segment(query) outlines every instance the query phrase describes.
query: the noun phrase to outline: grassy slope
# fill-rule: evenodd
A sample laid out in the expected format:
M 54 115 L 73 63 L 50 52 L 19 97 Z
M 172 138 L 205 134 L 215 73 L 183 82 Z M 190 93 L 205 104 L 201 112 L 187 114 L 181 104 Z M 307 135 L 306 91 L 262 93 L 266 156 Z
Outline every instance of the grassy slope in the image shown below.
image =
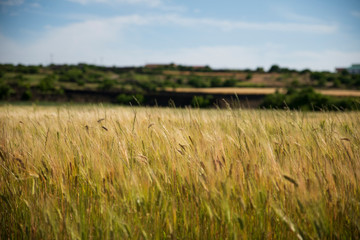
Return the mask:
M 40 239 L 70 238 L 99 239 L 139 238 L 219 239 L 229 238 L 256 239 L 301 239 L 357 238 L 360 233 L 360 190 L 359 185 L 360 163 L 360 118 L 358 112 L 338 113 L 313 113 L 243 110 L 183 110 L 87 106 L 77 107 L 25 107 L 3 106 L 0 110 L 0 203 L 0 239 L 17 239 L 24 235 Z

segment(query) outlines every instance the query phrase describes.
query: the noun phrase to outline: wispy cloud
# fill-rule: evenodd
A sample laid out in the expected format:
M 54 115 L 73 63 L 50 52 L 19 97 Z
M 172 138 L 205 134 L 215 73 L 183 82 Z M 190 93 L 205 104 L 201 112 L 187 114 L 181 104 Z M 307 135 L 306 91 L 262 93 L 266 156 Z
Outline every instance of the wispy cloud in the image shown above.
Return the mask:
M 20 5 L 24 3 L 24 0 L 0 0 L 0 5 L 12 6 L 16 6 Z
M 360 11 L 352 11 L 351 14 L 355 17 L 360 18 Z
M 159 6 L 163 3 L 162 2 L 161 0 L 67 0 L 69 1 L 78 3 L 83 4 L 100 3 L 114 4 L 118 3 L 133 4 L 146 4 L 146 5 L 154 7 Z
M 94 63 L 95 59 L 104 58 L 103 63 L 109 65 L 143 65 L 146 61 L 153 62 L 176 62 L 186 64 L 208 64 L 214 67 L 234 67 L 238 68 L 260 66 L 267 67 L 274 63 L 286 64 L 290 67 L 301 66 L 318 69 L 328 69 L 333 67 L 335 63 L 342 65 L 348 60 L 354 61 L 360 58 L 360 53 L 322 52 L 289 52 L 282 49 L 281 46 L 269 44 L 265 46 L 259 47 L 245 45 L 239 46 L 207 46 L 190 48 L 158 49 L 150 50 L 147 45 L 136 46 L 132 44 L 133 40 L 128 34 L 127 30 L 143 26 L 157 26 L 161 25 L 187 27 L 218 29 L 228 31 L 248 30 L 263 31 L 303 31 L 311 34 L 315 32 L 328 34 L 336 31 L 336 26 L 330 25 L 283 23 L 259 23 L 234 21 L 214 19 L 192 18 L 176 15 L 164 15 L 150 16 L 132 15 L 101 19 L 101 18 L 87 20 L 61 27 L 48 27 L 45 34 L 41 34 L 37 40 L 32 42 L 18 43 L 0 35 L 0 62 L 44 63 L 48 64 L 49 55 L 53 54 L 56 63 L 70 63 L 87 62 Z
M 219 28 L 224 31 L 239 30 L 278 31 L 299 32 L 327 33 L 332 33 L 337 30 L 337 26 L 328 24 L 295 23 L 289 22 L 258 22 L 236 21 L 232 21 L 219 19 L 203 18 L 190 18 L 184 17 L 177 15 L 169 15 L 162 17 L 169 21 L 180 25 L 189 26 L 199 26 L 199 25 L 212 27 Z
M 85 5 L 96 3 L 99 4 L 99 3 L 104 4 L 110 5 L 121 4 L 133 5 L 144 6 L 152 8 L 161 9 L 159 10 L 169 11 L 182 12 L 186 10 L 186 8 L 182 6 L 169 3 L 169 1 L 159 0 L 67 0 L 69 1 Z
M 324 17 L 322 16 L 324 15 L 309 15 L 309 13 L 297 11 L 297 10 L 292 8 L 287 5 L 279 5 L 277 4 L 271 7 L 270 6 L 270 11 L 277 15 L 278 16 L 285 19 L 289 21 L 292 21 L 304 23 L 324 23 L 324 19 L 323 21 L 320 16 Z
M 41 8 L 41 4 L 40 4 L 36 2 L 33 3 L 32 4 L 31 2 L 30 7 L 37 8 Z
M 41 63 L 50 64 L 50 53 L 54 58 L 55 63 L 77 63 L 81 62 L 94 63 L 99 63 L 100 57 L 103 61 L 104 65 L 142 65 L 148 62 L 161 62 L 165 63 L 174 62 L 182 64 L 205 65 L 209 65 L 215 68 L 254 68 L 258 66 L 268 68 L 273 64 L 280 64 L 281 66 L 299 69 L 328 70 L 333 71 L 336 66 L 346 66 L 360 59 L 360 52 L 349 52 L 334 50 L 325 50 L 303 51 L 296 50 L 290 51 L 278 45 L 266 44 L 262 46 L 246 46 L 240 45 L 224 46 L 224 45 L 174 49 L 170 50 L 158 50 L 135 48 L 129 48 L 120 41 L 115 44 L 110 43 L 112 48 L 105 47 L 110 44 L 108 39 L 109 35 L 101 36 L 102 33 L 94 35 L 89 34 L 76 37 L 76 33 L 79 29 L 75 27 L 67 29 L 49 34 L 45 39 L 37 43 L 24 46 L 16 44 L 0 35 L 0 62 L 11 62 L 18 63 L 20 58 L 22 63 Z M 74 34 L 70 37 L 64 37 L 64 34 Z M 84 33 L 88 32 L 83 29 Z
M 290 11 L 286 11 L 283 13 L 284 17 L 285 17 L 290 20 L 302 22 L 308 22 L 312 23 L 317 22 L 321 22 L 321 20 L 315 17 L 296 13 Z
M 254 31 L 268 31 L 291 32 L 304 32 L 322 34 L 327 34 L 336 32 L 338 27 L 334 24 L 321 24 L 303 23 L 281 22 L 258 22 L 236 21 L 208 18 L 196 18 L 186 17 L 175 14 L 166 14 L 164 15 L 150 15 L 146 16 L 136 15 L 131 15 L 102 19 L 97 18 L 96 22 L 102 22 L 104 25 L 116 23 L 120 27 L 127 25 L 173 25 L 191 28 L 204 27 L 216 28 L 223 31 L 251 30 Z M 84 24 L 87 24 L 85 20 Z
M 302 51 L 296 50 L 290 51 L 282 47 L 266 44 L 260 47 L 256 46 L 207 46 L 195 48 L 186 48 L 174 50 L 173 52 L 163 51 L 147 55 L 153 55 L 154 62 L 174 62 L 182 64 L 207 65 L 217 68 L 254 68 L 258 66 L 268 68 L 274 64 L 279 64 L 284 67 L 294 68 L 299 70 L 307 68 L 315 70 L 328 70 L 333 71 L 335 67 L 351 65 L 351 63 L 357 62 L 360 57 L 360 52 L 350 52 L 334 50 L 333 49 L 327 50 Z

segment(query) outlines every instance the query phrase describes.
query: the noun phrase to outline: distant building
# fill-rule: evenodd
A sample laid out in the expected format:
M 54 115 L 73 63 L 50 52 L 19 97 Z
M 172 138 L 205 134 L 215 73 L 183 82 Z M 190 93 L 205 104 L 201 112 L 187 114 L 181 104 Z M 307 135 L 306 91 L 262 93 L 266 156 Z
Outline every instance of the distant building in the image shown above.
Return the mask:
M 336 68 L 336 72 L 339 73 L 340 73 L 346 70 L 348 72 L 351 74 L 360 74 L 360 64 L 352 64 L 352 66 L 348 68 Z
M 346 70 L 351 74 L 360 74 L 360 64 L 354 64 L 349 68 Z
M 347 69 L 345 68 L 337 68 L 335 69 L 337 73 L 341 73 L 345 70 Z

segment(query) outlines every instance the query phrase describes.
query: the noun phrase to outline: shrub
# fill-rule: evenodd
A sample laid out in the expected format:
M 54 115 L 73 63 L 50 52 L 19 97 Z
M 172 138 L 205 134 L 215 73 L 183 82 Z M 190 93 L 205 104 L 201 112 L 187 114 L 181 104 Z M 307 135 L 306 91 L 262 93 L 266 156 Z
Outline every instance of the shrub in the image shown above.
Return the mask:
M 146 81 L 142 82 L 138 82 L 138 85 L 140 85 L 140 87 L 144 90 L 148 92 L 152 92 L 156 91 L 158 86 L 161 87 L 166 87 L 166 84 L 158 84 L 160 83 L 156 84 L 155 82 L 151 81 Z
M 288 105 L 289 108 L 293 109 L 310 110 L 314 109 L 318 110 L 329 105 L 329 97 L 323 95 L 315 92 L 314 88 L 309 87 L 309 88 L 302 89 L 301 91 L 295 91 L 295 92 L 291 94 L 287 94 L 285 101 Z
M 280 94 L 277 90 L 274 94 L 267 95 L 264 99 L 262 105 L 261 103 L 261 107 L 270 108 L 284 108 L 285 106 L 285 96 L 284 94 Z
M 236 86 L 237 81 L 234 79 L 230 79 L 226 80 L 223 84 L 224 87 L 232 87 Z
M 182 78 L 178 78 L 176 81 L 177 84 L 179 85 L 183 85 L 183 83 L 184 83 Z
M 310 74 L 310 79 L 313 81 L 317 81 L 325 77 L 323 73 L 319 72 L 314 72 Z
M 257 67 L 255 71 L 258 73 L 264 73 L 265 72 L 263 67 Z
M 188 84 L 194 87 L 198 88 L 209 87 L 209 86 L 206 81 L 205 82 L 202 78 L 195 76 L 191 76 L 189 79 Z
M 348 98 L 339 98 L 327 96 L 321 94 L 316 92 L 313 88 L 309 87 L 303 89 L 299 91 L 292 88 L 288 90 L 287 94 L 281 94 L 277 92 L 273 94 L 266 96 L 261 106 L 267 108 L 277 108 L 281 109 L 287 107 L 291 109 L 304 110 L 316 110 L 316 111 L 324 109 L 331 110 L 343 110 L 348 109 L 350 110 L 359 108 L 359 104 L 354 99 Z
M 319 79 L 317 85 L 320 87 L 325 87 L 326 86 L 326 82 L 327 82 L 325 78 L 321 78 L 320 81 Z
M 139 104 L 139 105 L 142 104 L 144 101 L 144 96 L 140 94 L 133 95 L 125 94 L 119 94 L 116 98 L 116 102 L 119 104 L 127 105 L 132 104 L 130 105 Z
M 0 83 L 0 100 L 3 100 L 8 98 L 14 91 L 8 84 L 4 83 Z
M 350 76 L 346 75 L 347 76 L 341 75 L 339 78 L 339 79 L 342 84 L 347 85 L 351 83 L 352 81 Z
M 60 80 L 60 81 L 71 82 L 76 82 L 77 80 L 78 79 L 82 77 L 82 71 L 79 69 L 74 68 L 69 70 L 68 70 L 61 75 Z
M 206 95 L 208 96 L 203 97 L 205 96 L 194 96 L 192 99 L 191 104 L 194 108 L 195 107 L 201 108 L 208 107 L 211 105 L 213 98 L 211 95 Z
M 49 75 L 41 79 L 38 86 L 41 91 L 44 92 L 53 91 L 55 88 L 56 79 L 55 75 Z
M 312 73 L 311 72 L 309 69 L 305 69 L 299 72 L 301 73 L 299 74 L 303 75 L 308 73 Z
M 133 99 L 131 95 L 123 94 L 119 94 L 116 98 L 116 102 L 120 104 L 129 104 Z
M 212 78 L 210 81 L 210 86 L 213 87 L 221 87 L 222 83 L 221 79 L 217 78 Z
M 106 79 L 99 84 L 99 89 L 104 90 L 109 90 L 117 83 L 114 80 Z
M 32 94 L 31 90 L 30 89 L 26 89 L 26 91 L 22 94 L 21 99 L 22 100 L 26 101 L 31 100 L 33 95 Z
M 20 64 L 16 66 L 16 72 L 20 73 L 29 74 L 35 74 L 39 72 L 39 67 L 37 66 L 25 66 Z
M 290 83 L 291 87 L 295 87 L 295 88 L 300 86 L 300 83 L 298 79 L 294 79 L 291 83 L 291 85 Z
M 279 73 L 281 69 L 280 68 L 278 65 L 272 65 L 268 72 L 271 73 Z
M 143 95 L 141 94 L 134 94 L 136 95 L 132 97 L 136 100 L 134 101 L 139 104 L 139 105 L 143 103 L 145 99 Z
M 338 88 L 342 87 L 341 86 L 341 83 L 339 79 L 335 79 L 333 83 L 333 87 Z

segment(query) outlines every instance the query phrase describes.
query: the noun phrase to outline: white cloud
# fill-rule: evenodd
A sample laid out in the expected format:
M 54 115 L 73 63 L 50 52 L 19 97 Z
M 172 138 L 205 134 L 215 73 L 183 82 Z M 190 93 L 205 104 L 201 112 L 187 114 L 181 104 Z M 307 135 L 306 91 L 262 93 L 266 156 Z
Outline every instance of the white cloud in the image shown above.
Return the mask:
M 346 67 L 352 64 L 360 62 L 360 51 L 350 51 L 328 50 L 323 51 L 294 51 L 291 56 L 293 59 L 297 59 L 296 61 L 298 65 L 307 66 L 307 68 L 312 68 L 311 66 L 317 67 L 315 69 L 325 70 L 332 66 L 333 68 L 338 67 Z M 330 68 L 330 70 L 335 70 L 333 69 Z
M 271 7 L 270 6 L 271 11 L 279 16 L 288 20 L 293 21 L 305 23 L 322 23 L 325 21 L 319 18 L 317 18 L 321 15 L 313 16 L 308 15 L 308 13 L 299 13 L 296 9 L 290 8 L 288 7 L 290 6 L 279 5 L 275 5 Z
M 313 22 L 311 23 L 317 22 L 321 22 L 321 20 L 314 17 L 300 14 L 289 11 L 285 11 L 283 14 L 287 19 L 296 21 L 305 22 Z
M 136 4 L 146 4 L 146 5 L 154 7 L 159 6 L 163 3 L 162 2 L 161 0 L 67 0 L 70 1 L 82 4 L 99 3 L 105 3 L 112 4 L 117 3 Z
M 203 27 L 215 28 L 224 31 L 252 30 L 255 31 L 268 31 L 291 32 L 302 32 L 322 34 L 327 34 L 337 32 L 337 25 L 323 24 L 304 24 L 284 22 L 258 22 L 234 21 L 206 18 L 194 18 L 186 17 L 175 14 L 167 14 L 163 15 L 147 15 L 149 16 L 133 15 L 121 16 L 110 18 L 98 18 L 91 15 L 81 16 L 83 15 L 75 16 L 68 16 L 72 19 L 77 19 L 84 20 L 80 23 L 72 24 L 68 26 L 57 28 L 58 32 L 64 29 L 78 28 L 79 30 L 91 28 L 87 26 L 94 25 L 94 29 L 98 24 L 97 31 L 99 29 L 104 32 L 110 28 L 113 31 L 127 26 L 140 25 L 150 25 L 154 26 L 165 25 L 172 25 L 190 28 L 205 28 Z
M 20 5 L 24 3 L 24 0 L 0 0 L 0 5 L 15 6 Z
M 237 21 L 232 21 L 215 19 L 205 18 L 189 18 L 183 17 L 176 15 L 167 15 L 164 20 L 168 22 L 172 22 L 176 24 L 187 26 L 199 26 L 199 25 L 212 27 L 219 28 L 225 31 L 238 30 L 245 30 L 276 31 L 299 32 L 325 33 L 332 33 L 336 31 L 337 27 L 336 25 L 322 24 L 314 24 L 306 23 L 308 24 L 285 22 L 267 22 L 259 23 L 255 22 Z
M 42 7 L 39 3 L 33 2 L 35 3 L 31 3 L 30 6 L 34 8 L 41 8 Z
M 135 15 L 134 16 L 120 17 L 108 19 L 96 20 L 90 20 L 69 25 L 64 27 L 56 28 L 49 26 L 46 27 L 46 33 L 34 42 L 29 42 L 17 44 L 4 36 L 0 36 L 0 62 L 46 63 L 49 58 L 50 54 L 53 54 L 55 61 L 64 63 L 69 62 L 75 63 L 81 61 L 91 61 L 101 56 L 120 54 L 119 49 L 113 49 L 119 46 L 123 46 L 125 38 L 121 30 L 130 24 L 141 25 L 145 24 L 147 20 Z
M 262 31 L 274 31 L 297 32 L 304 32 L 324 34 L 333 33 L 338 29 L 337 25 L 329 24 L 313 24 L 309 23 L 305 24 L 286 22 L 263 22 L 263 23 L 240 21 L 234 21 L 206 18 L 195 18 L 185 17 L 174 14 L 166 14 L 168 15 L 149 16 L 131 15 L 98 20 L 108 24 L 119 21 L 123 25 L 127 24 L 130 25 L 142 25 L 147 24 L 147 25 L 170 24 L 188 27 L 208 27 L 217 28 L 224 31 L 249 30 Z
M 107 4 L 110 5 L 119 4 L 138 5 L 145 6 L 162 10 L 167 11 L 183 12 L 186 8 L 182 6 L 170 4 L 168 4 L 168 1 L 160 0 L 67 0 L 69 1 L 77 3 L 84 5 L 95 3 Z
M 238 46 L 206 46 L 200 47 L 151 50 L 143 46 L 136 46 L 131 44 L 133 39 L 129 39 L 126 29 L 134 30 L 136 26 L 156 26 L 160 24 L 165 24 L 185 26 L 193 26 L 203 28 L 204 26 L 231 31 L 242 29 L 248 30 L 297 31 L 329 33 L 335 31 L 336 27 L 325 25 L 315 25 L 307 24 L 303 25 L 287 23 L 262 23 L 236 22 L 224 20 L 187 18 L 175 15 L 147 16 L 132 15 L 103 19 L 88 20 L 63 27 L 48 27 L 45 34 L 39 36 L 37 41 L 18 44 L 10 39 L 0 35 L 0 62 L 6 62 L 30 64 L 49 64 L 51 53 L 55 63 L 74 63 L 83 62 L 94 63 L 101 58 L 104 65 L 142 65 L 148 62 L 172 62 L 198 65 L 207 64 L 213 67 L 221 68 L 225 67 L 234 68 L 253 68 L 257 66 L 268 67 L 275 63 L 285 66 L 299 69 L 304 68 L 332 70 L 336 66 L 345 66 L 360 60 L 360 52 L 320 51 L 310 52 L 288 51 L 279 45 L 267 44 L 259 47 L 246 45 Z
M 267 68 L 274 64 L 278 64 L 283 67 L 295 68 L 299 70 L 307 68 L 317 70 L 327 70 L 334 71 L 335 67 L 347 66 L 360 61 L 360 52 L 344 52 L 331 50 L 319 51 L 288 51 L 280 47 L 269 44 L 266 44 L 260 47 L 250 46 L 211 46 L 195 48 L 191 48 L 176 50 L 170 53 L 165 51 L 160 53 L 159 52 L 153 53 L 153 62 L 173 62 L 185 64 L 204 65 L 209 65 L 216 68 L 253 68 L 260 66 Z

